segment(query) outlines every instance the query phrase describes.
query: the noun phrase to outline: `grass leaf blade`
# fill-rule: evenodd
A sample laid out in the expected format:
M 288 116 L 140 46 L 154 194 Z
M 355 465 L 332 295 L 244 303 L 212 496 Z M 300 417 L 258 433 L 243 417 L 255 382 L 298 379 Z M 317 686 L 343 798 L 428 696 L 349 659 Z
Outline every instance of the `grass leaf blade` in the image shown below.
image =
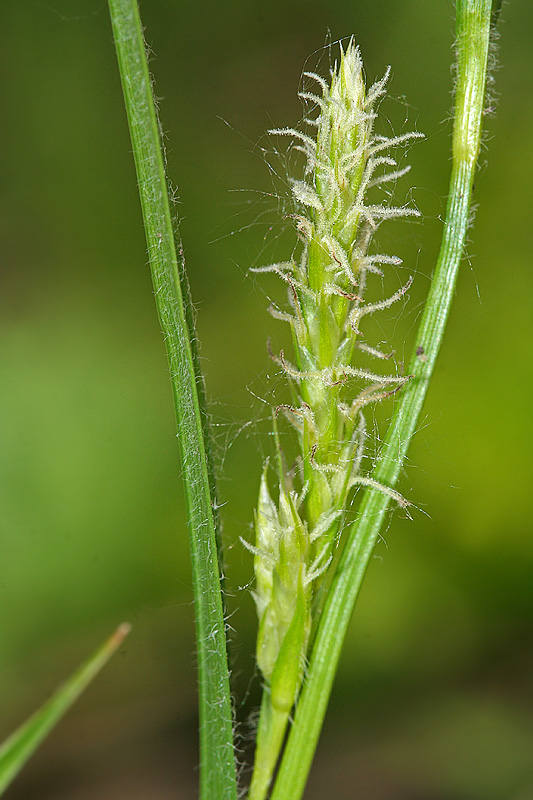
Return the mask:
M 205 439 L 206 427 L 205 411 L 198 396 L 198 363 L 194 348 L 191 309 L 186 308 L 187 292 L 182 290 L 180 271 L 184 274 L 182 248 L 172 219 L 159 130 L 140 19 L 136 0 L 108 0 L 135 160 L 151 270 L 158 312 L 166 343 L 173 389 L 187 501 L 190 545 L 195 602 L 199 680 L 200 746 L 200 795 L 203 800 L 233 800 L 236 796 L 236 780 L 232 733 L 232 717 L 217 539 L 213 513 L 215 498 L 211 492 L 213 482 Z
M 123 641 L 130 629 L 129 624 L 122 624 L 115 632 L 67 681 L 45 704 L 22 725 L 0 746 L 0 795 L 4 792 L 44 739 L 106 663 Z
M 457 58 L 458 62 L 453 141 L 453 158 L 446 218 L 440 252 L 409 368 L 413 378 L 404 389 L 386 438 L 382 454 L 373 478 L 387 486 L 394 487 L 420 414 L 445 329 L 464 246 L 474 174 L 479 150 L 491 16 L 491 0 L 458 0 L 456 14 Z M 386 494 L 367 490 L 361 503 L 358 519 L 351 530 L 327 597 L 312 652 L 307 676 L 272 796 L 272 800 L 299 800 L 303 793 L 325 714 L 346 630 L 390 500 Z

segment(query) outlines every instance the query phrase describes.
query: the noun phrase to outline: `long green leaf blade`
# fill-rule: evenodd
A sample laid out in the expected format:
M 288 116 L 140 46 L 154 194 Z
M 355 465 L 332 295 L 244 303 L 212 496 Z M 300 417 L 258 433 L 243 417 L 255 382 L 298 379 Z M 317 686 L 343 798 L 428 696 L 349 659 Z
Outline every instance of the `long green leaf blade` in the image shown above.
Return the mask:
M 0 746 L 0 795 L 4 792 L 41 743 L 51 730 L 102 668 L 120 645 L 131 628 L 128 624 L 122 624 L 108 640 L 80 667 L 54 695 Z
M 439 256 L 408 371 L 413 377 L 404 390 L 387 435 L 380 461 L 374 475 L 375 480 L 392 487 L 396 484 L 410 441 L 416 427 L 445 329 L 464 246 L 474 175 L 479 149 L 491 16 L 491 0 L 458 0 L 456 15 L 457 57 L 458 62 L 453 141 L 453 158 L 446 218 Z M 271 800 L 299 800 L 303 793 L 325 714 L 344 638 L 390 499 L 383 493 L 367 490 L 361 503 L 358 520 L 352 527 L 326 599 L 312 652 L 307 676 Z
M 173 389 L 187 501 L 190 545 L 195 600 L 199 686 L 200 740 L 200 795 L 203 800 L 236 800 L 236 786 L 229 679 L 216 533 L 213 515 L 214 498 L 210 490 L 210 473 L 204 436 L 205 423 L 198 395 L 197 382 L 199 378 L 192 341 L 191 318 L 183 304 L 187 301 L 180 284 L 180 270 L 184 272 L 182 250 L 177 231 L 173 225 L 158 124 L 138 9 L 136 0 L 108 0 L 136 167 L 152 276 L 158 312 L 166 343 Z

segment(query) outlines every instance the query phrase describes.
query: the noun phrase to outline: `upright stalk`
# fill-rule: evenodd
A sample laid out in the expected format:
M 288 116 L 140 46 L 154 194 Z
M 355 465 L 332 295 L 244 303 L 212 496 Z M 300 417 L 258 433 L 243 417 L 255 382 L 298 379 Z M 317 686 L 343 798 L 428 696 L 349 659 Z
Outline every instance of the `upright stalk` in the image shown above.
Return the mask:
M 456 15 L 457 57 L 457 77 L 453 141 L 453 158 L 446 217 L 440 253 L 408 370 L 413 377 L 403 390 L 374 475 L 375 480 L 392 488 L 396 483 L 412 436 L 416 427 L 445 329 L 464 246 L 474 175 L 479 149 L 486 76 L 491 14 L 491 0 L 458 0 Z M 314 753 L 316 748 L 348 624 L 390 500 L 386 494 L 367 489 L 361 504 L 357 521 L 352 527 L 326 599 L 291 731 L 272 795 L 272 800 L 301 800 Z
M 213 515 L 213 477 L 210 473 L 205 437 L 206 425 L 197 383 L 201 378 L 194 349 L 192 315 L 187 307 L 188 291 L 183 292 L 180 274 L 184 280 L 183 253 L 178 231 L 172 220 L 164 162 L 141 25 L 136 0 L 109 0 L 110 11 L 136 167 L 156 303 L 166 345 L 172 383 L 186 492 L 196 618 L 197 651 L 199 679 L 200 751 L 200 795 L 203 800 L 236 800 L 236 781 L 232 734 L 232 716 L 216 533 Z

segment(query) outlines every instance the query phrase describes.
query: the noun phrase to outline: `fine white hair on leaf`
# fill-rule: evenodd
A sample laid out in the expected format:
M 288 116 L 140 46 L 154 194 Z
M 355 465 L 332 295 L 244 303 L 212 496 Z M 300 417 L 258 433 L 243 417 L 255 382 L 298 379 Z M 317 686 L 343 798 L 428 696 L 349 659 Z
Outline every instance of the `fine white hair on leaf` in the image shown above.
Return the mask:
M 372 107 L 376 100 L 385 93 L 385 88 L 387 83 L 390 76 L 391 68 L 392 67 L 388 66 L 382 78 L 373 84 L 368 91 L 366 101 L 366 105 Z
M 346 227 L 354 224 L 360 216 L 364 218 L 372 228 L 376 228 L 379 221 L 405 217 L 419 217 L 421 213 L 417 210 L 410 207 L 401 207 L 378 205 L 370 205 L 354 204 L 348 213 Z
M 369 155 L 372 155 L 377 152 L 408 142 L 410 140 L 418 138 L 426 138 L 423 133 L 414 131 L 390 138 L 378 136 L 374 137 L 375 144 L 371 146 Z
M 406 217 L 410 216 L 419 217 L 420 213 L 417 209 L 407 206 L 394 206 L 372 205 L 367 205 L 354 210 L 358 211 L 364 215 L 368 214 L 374 217 L 384 219 Z
M 240 535 L 239 538 L 242 545 L 248 550 L 255 556 L 263 560 L 268 562 L 273 565 L 276 560 L 272 554 L 253 545 Z
M 369 256 L 365 256 L 365 262 L 367 262 L 367 266 L 369 265 L 373 265 L 377 263 L 382 264 L 386 264 L 396 266 L 400 266 L 402 263 L 402 259 L 396 256 L 392 256 L 383 254 L 374 254 Z
M 269 134 L 274 135 L 289 136 L 298 139 L 303 142 L 309 147 L 311 151 L 316 151 L 316 144 L 315 140 L 311 137 L 292 128 L 284 128 L 282 129 L 272 129 L 268 131 Z
M 378 311 L 386 309 L 402 298 L 411 286 L 414 278 L 410 276 L 406 284 L 390 297 L 378 302 L 358 307 L 351 312 L 348 319 L 349 324 L 353 327 L 356 326 L 361 317 L 368 314 L 372 314 Z
M 354 400 L 349 410 L 349 414 L 352 418 L 365 407 L 373 403 L 377 403 L 387 399 L 394 395 L 407 381 L 410 376 L 406 376 L 404 382 L 391 389 L 384 390 L 386 384 L 382 383 L 372 385 L 361 392 Z
M 359 378 L 373 382 L 380 382 L 386 384 L 404 384 L 408 378 L 405 376 L 387 376 L 376 374 L 366 370 L 346 365 L 346 366 L 337 367 L 335 370 L 321 370 L 325 380 L 329 379 L 329 386 L 338 381 L 343 382 L 350 377 Z
M 324 236 L 323 239 L 326 246 L 332 259 L 342 270 L 348 279 L 352 284 L 356 284 L 356 279 L 345 250 L 339 242 L 339 241 L 332 236 Z
M 310 152 L 305 146 L 301 145 L 294 145 L 292 149 L 302 153 L 306 156 L 307 162 L 306 170 L 306 174 L 310 174 L 313 170 L 317 168 L 318 163 L 314 152 Z
M 405 508 L 412 505 L 411 503 L 398 492 L 391 488 L 386 486 L 371 478 L 363 476 L 355 476 L 350 480 L 351 486 L 358 485 L 366 486 L 381 492 L 397 502 L 400 507 Z
M 283 275 L 287 272 L 292 272 L 294 268 L 294 263 L 289 261 L 285 262 L 275 263 L 259 267 L 251 267 L 248 272 L 257 273 L 265 273 L 272 272 Z
M 381 359 L 389 359 L 394 356 L 394 351 L 388 352 L 390 353 L 385 353 L 362 342 L 357 342 L 356 345 L 359 349 L 365 352 L 374 357 Z
M 323 211 L 323 206 L 315 190 L 306 183 L 302 181 L 293 181 L 292 186 L 293 193 L 298 201 L 304 205 L 315 209 L 318 211 Z
M 312 563 L 306 574 L 304 581 L 305 584 L 309 584 L 315 582 L 328 568 L 333 558 L 331 554 L 322 565 L 318 566 L 319 561 L 322 561 L 329 551 L 325 547 Z
M 294 316 L 280 310 L 272 303 L 268 308 L 268 312 L 272 317 L 281 321 L 289 322 L 290 324 L 294 324 L 296 321 Z
M 284 404 L 276 407 L 276 417 L 279 412 L 284 414 L 291 423 L 302 430 L 304 421 L 309 427 L 312 433 L 313 434 L 317 433 L 314 416 L 310 408 L 305 404 L 297 408 Z
M 334 522 L 342 516 L 342 510 L 338 510 L 322 516 L 314 527 L 310 535 L 310 540 L 312 543 L 322 536 L 332 526 Z
M 356 448 L 352 463 L 349 472 L 348 479 L 353 475 L 358 473 L 361 465 L 364 453 L 364 448 L 366 436 L 366 421 L 363 413 L 359 412 L 359 422 L 353 434 L 353 443 L 355 443 Z M 348 487 L 349 485 L 349 479 L 348 481 Z
M 370 180 L 367 185 L 367 188 L 369 188 L 389 182 L 393 182 L 407 174 L 410 170 L 411 166 L 409 165 L 405 167 L 392 172 L 386 173 Z
M 311 102 L 321 108 L 322 112 L 327 111 L 328 107 L 327 101 L 314 94 L 310 92 L 299 92 L 298 95 L 299 98 L 306 101 Z
M 362 302 L 362 298 L 357 295 L 349 293 L 344 290 L 335 283 L 327 283 L 323 285 L 323 290 L 324 294 L 329 295 L 334 295 L 342 297 L 351 301 L 355 301 Z
M 320 115 L 318 118 L 314 119 L 307 117 L 304 118 L 303 121 L 306 124 L 310 126 L 317 127 L 322 123 L 322 118 Z
M 374 264 L 374 263 L 387 264 L 398 266 L 402 264 L 402 259 L 396 256 L 392 256 L 384 254 L 374 254 L 366 257 L 367 262 Z
M 310 78 L 318 83 L 321 87 L 325 96 L 329 95 L 329 87 L 326 81 L 318 74 L 314 72 L 310 71 L 303 72 L 303 76 Z

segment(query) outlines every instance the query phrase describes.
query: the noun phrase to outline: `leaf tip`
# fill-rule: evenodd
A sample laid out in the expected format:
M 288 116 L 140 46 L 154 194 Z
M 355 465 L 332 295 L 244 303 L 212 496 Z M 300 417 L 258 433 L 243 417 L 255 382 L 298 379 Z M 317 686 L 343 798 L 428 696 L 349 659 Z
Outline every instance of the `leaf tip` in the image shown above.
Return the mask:
M 124 640 L 131 631 L 132 627 L 131 623 L 127 622 L 122 622 L 118 627 L 111 637 L 109 643 L 111 647 L 115 648 L 119 646 Z

